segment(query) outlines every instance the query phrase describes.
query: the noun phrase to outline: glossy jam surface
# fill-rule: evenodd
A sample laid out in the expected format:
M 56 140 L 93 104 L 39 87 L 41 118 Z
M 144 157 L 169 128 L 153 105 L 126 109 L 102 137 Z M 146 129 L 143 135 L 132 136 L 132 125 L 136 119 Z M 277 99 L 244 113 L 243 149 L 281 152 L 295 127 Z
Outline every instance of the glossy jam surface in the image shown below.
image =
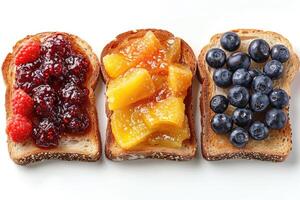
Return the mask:
M 89 118 L 85 106 L 88 97 L 88 89 L 84 86 L 89 68 L 89 63 L 85 57 L 80 52 L 75 50 L 66 36 L 60 34 L 56 34 L 41 40 L 40 55 L 35 61 L 22 64 L 16 66 L 15 82 L 14 89 L 21 89 L 31 96 L 34 102 L 34 108 L 32 120 L 33 126 L 32 136 L 37 146 L 44 148 L 48 148 L 57 146 L 62 133 L 70 133 L 75 134 L 84 132 L 89 126 Z
M 153 32 L 147 31 L 143 36 L 124 41 L 117 50 L 103 58 L 105 69 L 110 79 L 106 93 L 108 102 L 109 109 L 113 111 L 111 122 L 112 131 L 117 142 L 122 148 L 127 149 L 137 148 L 144 145 L 169 147 L 174 148 L 179 148 L 183 145 L 183 141 L 190 138 L 190 133 L 185 114 L 185 108 L 184 99 L 187 93 L 187 89 L 191 86 L 192 73 L 189 67 L 179 63 L 181 55 L 181 41 L 179 38 L 171 37 L 161 41 L 158 38 Z

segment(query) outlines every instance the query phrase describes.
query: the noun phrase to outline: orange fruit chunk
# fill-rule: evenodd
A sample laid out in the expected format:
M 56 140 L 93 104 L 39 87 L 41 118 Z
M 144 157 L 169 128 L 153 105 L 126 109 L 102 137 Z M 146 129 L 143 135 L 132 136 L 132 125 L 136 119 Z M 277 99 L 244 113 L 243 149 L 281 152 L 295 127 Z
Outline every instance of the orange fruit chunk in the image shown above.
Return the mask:
M 168 49 L 166 53 L 166 58 L 165 58 L 168 63 L 178 63 L 180 61 L 181 53 L 181 39 L 179 38 L 174 38 L 176 39 L 172 39 L 167 42 L 170 43 Z
M 178 65 L 170 65 L 169 67 L 168 82 L 168 86 L 174 95 L 179 96 L 185 96 L 186 94 L 186 90 L 191 86 L 192 82 L 192 76 L 193 76 L 191 71 L 188 67 L 180 65 L 176 64 Z
M 129 45 L 122 49 L 121 53 L 128 58 L 128 59 L 137 64 L 143 60 L 148 57 L 152 57 L 160 48 L 161 47 L 160 42 L 152 31 L 148 31 L 143 37 L 134 41 Z
M 116 54 L 110 54 L 103 57 L 103 61 L 105 69 L 110 78 L 115 78 L 124 73 L 129 69 L 132 67 L 132 63 L 131 63 L 127 60 L 125 56 L 119 53 L 114 53 Z
M 172 125 L 177 127 L 181 127 L 183 126 L 185 106 L 182 98 L 178 98 L 174 97 L 171 96 L 161 101 L 156 103 L 152 106 L 148 106 L 148 105 L 144 106 L 141 110 L 144 121 L 149 128 L 155 130 L 161 126 L 162 125 Z
M 117 143 L 121 148 L 128 149 L 132 148 L 144 141 L 146 140 L 146 139 L 153 131 L 147 127 L 142 118 L 141 113 L 133 108 L 124 108 L 126 109 L 121 109 L 114 111 L 111 117 L 111 124 L 112 132 Z
M 122 76 L 115 79 L 109 82 L 108 87 L 106 93 L 108 99 L 108 105 L 110 110 L 114 110 L 128 106 L 133 103 L 151 96 L 155 93 L 155 86 L 148 71 L 142 68 L 134 68 Z
M 178 148 L 182 147 L 183 143 L 183 141 L 190 138 L 190 131 L 187 117 L 185 117 L 184 123 L 182 128 L 179 128 L 175 126 L 170 126 L 165 125 L 160 127 L 158 132 L 157 133 L 152 135 L 147 139 L 147 143 L 153 146 L 167 147 L 174 148 Z

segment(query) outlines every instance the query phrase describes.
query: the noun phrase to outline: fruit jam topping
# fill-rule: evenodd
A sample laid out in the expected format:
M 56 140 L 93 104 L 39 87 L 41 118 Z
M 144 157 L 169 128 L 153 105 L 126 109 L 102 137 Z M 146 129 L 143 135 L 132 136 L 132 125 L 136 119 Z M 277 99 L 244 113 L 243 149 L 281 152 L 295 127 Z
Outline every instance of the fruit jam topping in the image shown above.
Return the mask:
M 124 149 L 129 149 L 138 148 L 144 145 L 149 146 L 159 146 L 173 148 L 178 148 L 182 147 L 184 141 L 190 138 L 190 132 L 187 118 L 185 115 L 185 107 L 184 100 L 192 81 L 192 73 L 189 66 L 180 63 L 181 53 L 181 39 L 173 37 L 166 38 L 157 36 L 154 32 L 148 31 L 143 36 L 131 38 L 122 42 L 119 46 L 115 48 L 112 54 L 106 55 L 103 59 L 105 70 L 110 78 L 106 92 L 108 103 L 108 107 L 113 113 L 111 117 L 111 122 L 112 132 L 119 146 Z
M 88 97 L 88 89 L 84 87 L 87 73 L 89 69 L 89 64 L 83 55 L 73 49 L 69 40 L 64 36 L 60 34 L 56 34 L 47 38 L 42 42 L 35 40 L 29 41 L 18 53 L 15 60 L 16 68 L 16 78 L 14 88 L 18 91 L 24 91 L 33 103 L 33 115 L 32 119 L 33 126 L 32 137 L 37 146 L 44 148 L 56 147 L 63 132 L 70 133 L 83 133 L 89 126 L 89 119 L 84 104 Z M 15 109 L 18 113 L 29 112 L 19 106 Z M 25 95 L 21 100 L 30 105 L 30 100 Z

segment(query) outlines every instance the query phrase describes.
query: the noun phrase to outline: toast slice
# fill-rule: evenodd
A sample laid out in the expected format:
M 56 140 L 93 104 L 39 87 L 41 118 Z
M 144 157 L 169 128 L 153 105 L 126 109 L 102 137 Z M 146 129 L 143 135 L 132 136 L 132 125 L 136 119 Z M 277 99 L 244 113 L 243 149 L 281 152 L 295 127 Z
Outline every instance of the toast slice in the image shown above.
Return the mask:
M 106 114 L 108 118 L 107 128 L 106 133 L 106 137 L 105 154 L 108 159 L 117 161 L 128 160 L 140 159 L 145 158 L 151 158 L 171 160 L 189 160 L 195 157 L 196 149 L 196 141 L 194 123 L 193 113 L 192 90 L 192 86 L 187 90 L 187 95 L 184 101 L 185 105 L 185 112 L 188 118 L 188 122 L 190 130 L 191 136 L 189 140 L 187 140 L 183 147 L 178 149 L 172 148 L 159 147 L 149 146 L 144 146 L 141 148 L 137 148 L 134 150 L 125 150 L 120 147 L 116 142 L 112 133 L 110 122 L 110 118 L 113 112 L 109 110 L 106 101 Z M 164 30 L 154 29 L 142 29 L 138 30 L 130 31 L 118 35 L 115 39 L 105 46 L 102 52 L 100 57 L 101 69 L 103 80 L 107 86 L 107 84 L 109 81 L 109 77 L 106 72 L 104 66 L 103 61 L 103 57 L 108 54 L 112 53 L 115 49 L 119 47 L 123 41 L 141 37 L 145 35 L 146 32 L 151 30 L 160 41 L 165 41 L 169 38 L 174 36 L 169 32 Z M 196 64 L 197 64 L 195 56 L 190 46 L 186 42 L 181 39 L 181 57 L 180 62 L 190 67 L 193 74 L 194 75 L 196 71 Z
M 231 144 L 226 136 L 214 133 L 211 127 L 210 121 L 214 115 L 213 111 L 210 108 L 210 101 L 213 96 L 217 94 L 221 94 L 225 92 L 224 90 L 216 86 L 212 78 L 213 69 L 208 66 L 205 60 L 205 56 L 208 50 L 215 47 L 220 48 L 220 38 L 223 34 L 216 34 L 211 38 L 210 43 L 203 48 L 198 58 L 198 67 L 200 74 L 200 78 L 202 86 L 200 101 L 202 136 L 201 134 L 202 153 L 203 157 L 207 160 L 217 160 L 242 158 L 245 159 L 254 159 L 277 162 L 284 161 L 287 157 L 292 147 L 292 131 L 289 116 L 287 124 L 282 130 L 270 130 L 269 137 L 262 141 L 250 140 L 245 148 L 237 148 L 232 145 Z M 299 60 L 290 43 L 286 38 L 277 33 L 266 31 L 250 29 L 238 29 L 232 31 L 239 35 L 241 39 L 241 45 L 238 51 L 248 52 L 248 46 L 251 41 L 258 38 L 266 40 L 270 46 L 277 44 L 283 44 L 290 50 L 290 58 L 284 65 L 284 76 L 278 80 L 274 81 L 274 85 L 283 89 L 291 96 L 291 84 L 293 79 L 299 70 Z M 258 64 L 253 61 L 250 67 L 257 66 L 261 68 L 264 64 Z M 289 108 L 284 109 L 288 116 Z
M 58 33 L 63 35 L 71 42 L 72 48 L 76 48 L 90 63 L 90 68 L 87 73 L 87 80 L 85 83 L 89 91 L 89 95 L 86 104 L 87 110 L 90 120 L 90 126 L 85 133 L 81 135 L 72 134 L 62 134 L 60 141 L 58 146 L 52 149 L 43 149 L 36 146 L 32 140 L 29 140 L 23 143 L 14 143 L 8 136 L 8 148 L 11 159 L 16 163 L 22 165 L 48 159 L 74 160 L 89 161 L 95 161 L 99 159 L 101 155 L 101 145 L 95 101 L 95 96 L 94 91 L 98 80 L 100 65 L 97 57 L 93 52 L 90 46 L 84 41 L 78 37 L 67 33 Z M 2 67 L 2 71 L 6 87 L 6 95 L 5 99 L 6 115 L 7 120 L 12 114 L 12 104 L 11 106 L 12 99 L 13 87 L 15 79 L 15 72 L 16 68 L 14 62 L 16 55 L 24 43 L 33 38 L 39 38 L 41 41 L 52 34 L 56 34 L 59 32 L 45 32 L 34 35 L 30 35 L 19 41 L 16 44 L 13 48 L 12 52 L 7 55 Z

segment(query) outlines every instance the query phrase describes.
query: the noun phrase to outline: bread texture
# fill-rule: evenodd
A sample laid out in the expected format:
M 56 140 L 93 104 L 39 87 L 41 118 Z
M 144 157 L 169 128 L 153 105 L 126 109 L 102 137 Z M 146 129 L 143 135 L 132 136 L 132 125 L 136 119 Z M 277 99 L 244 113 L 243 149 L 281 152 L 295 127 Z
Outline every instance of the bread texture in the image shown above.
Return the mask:
M 184 101 L 185 105 L 185 112 L 188 118 L 188 120 L 191 136 L 189 140 L 185 141 L 183 147 L 178 149 L 152 146 L 144 146 L 140 148 L 136 148 L 133 150 L 125 150 L 120 147 L 116 142 L 112 133 L 110 122 L 110 118 L 113 112 L 109 110 L 106 102 L 106 114 L 108 118 L 106 137 L 105 154 L 108 159 L 117 161 L 128 160 L 140 159 L 145 158 L 151 158 L 171 160 L 189 160 L 195 157 L 196 151 L 196 142 L 194 122 L 193 113 L 192 90 L 192 85 L 188 90 L 187 95 Z M 101 70 L 104 83 L 105 81 L 106 87 L 109 81 L 109 77 L 106 72 L 103 63 L 103 57 L 113 52 L 123 41 L 141 37 L 148 31 L 152 31 L 160 41 L 165 41 L 175 36 L 169 32 L 164 30 L 154 29 L 141 29 L 137 30 L 125 32 L 119 35 L 112 41 L 105 46 L 100 56 Z M 181 39 L 181 57 L 180 62 L 190 67 L 193 74 L 195 76 L 197 61 L 196 63 L 196 58 L 191 48 L 186 42 Z
M 40 39 L 42 41 L 53 34 L 61 34 L 71 42 L 72 47 L 85 56 L 90 63 L 90 68 L 87 73 L 87 80 L 85 84 L 89 91 L 88 99 L 86 103 L 86 107 L 90 120 L 90 126 L 85 133 L 79 135 L 63 133 L 58 145 L 56 148 L 48 149 L 43 149 L 36 146 L 32 140 L 29 140 L 23 143 L 14 143 L 8 136 L 8 148 L 11 159 L 17 164 L 24 165 L 38 161 L 52 159 L 70 160 L 91 161 L 95 161 L 99 159 L 101 155 L 101 147 L 100 134 L 99 132 L 95 96 L 94 92 L 98 79 L 100 67 L 99 61 L 97 57 L 93 52 L 90 46 L 84 41 L 78 37 L 67 33 L 55 32 L 45 32 L 34 35 L 30 35 L 19 41 L 16 44 L 13 48 L 12 52 L 8 54 L 2 66 L 2 71 L 6 87 L 6 95 L 5 99 L 6 117 L 7 119 L 12 116 L 12 104 L 11 106 L 13 90 L 15 79 L 15 74 L 16 68 L 14 62 L 16 55 L 24 43 L 31 39 L 36 38 Z
M 210 108 L 210 101 L 213 96 L 219 94 L 224 94 L 226 97 L 227 91 L 216 86 L 213 80 L 212 75 L 214 70 L 208 66 L 205 60 L 205 56 L 208 50 L 212 48 L 221 48 L 220 43 L 220 39 L 222 33 L 213 36 L 208 44 L 202 50 L 198 58 L 198 66 L 202 88 L 200 100 L 201 121 L 202 131 L 201 137 L 202 153 L 203 157 L 207 160 L 212 160 L 235 159 L 239 158 L 248 159 L 254 159 L 277 162 L 284 161 L 287 157 L 292 148 L 292 131 L 289 117 L 286 126 L 280 130 L 270 130 L 269 137 L 262 141 L 257 141 L 250 139 L 249 143 L 243 148 L 238 148 L 233 146 L 226 135 L 218 134 L 214 133 L 211 127 L 211 120 L 214 115 L 213 111 Z M 239 35 L 241 39 L 241 47 L 236 51 L 248 52 L 248 46 L 251 41 L 255 39 L 263 39 L 267 41 L 271 47 L 276 44 L 283 44 L 290 50 L 290 58 L 284 65 L 284 75 L 279 79 L 274 82 L 274 87 L 278 87 L 284 89 L 291 97 L 291 85 L 292 81 L 299 70 L 299 60 L 289 41 L 281 35 L 274 32 L 250 29 L 231 30 Z M 264 63 L 259 64 L 252 61 L 251 67 L 257 66 L 260 70 L 264 65 Z M 284 110 L 288 117 L 289 113 L 289 109 L 287 106 Z M 233 107 L 229 107 L 227 111 L 232 112 Z

